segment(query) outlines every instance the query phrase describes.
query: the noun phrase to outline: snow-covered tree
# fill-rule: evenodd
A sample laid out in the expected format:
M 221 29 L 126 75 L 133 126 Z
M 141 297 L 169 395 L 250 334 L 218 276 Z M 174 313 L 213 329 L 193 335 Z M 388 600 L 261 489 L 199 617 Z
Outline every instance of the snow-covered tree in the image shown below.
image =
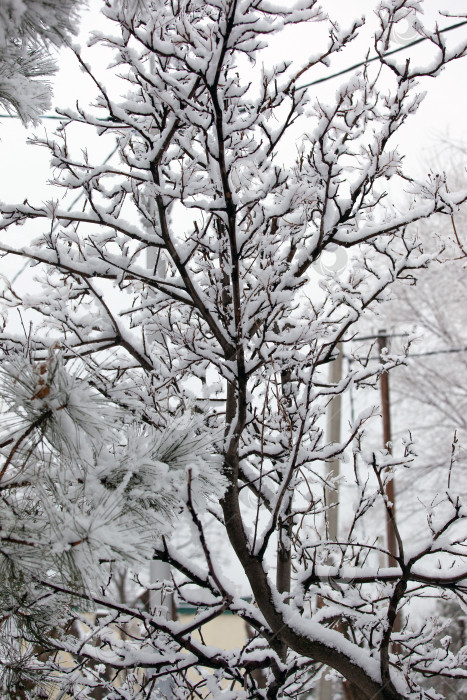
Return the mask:
M 437 74 L 467 48 L 446 46 L 444 35 L 415 26 L 429 40 L 432 53 L 425 68 L 384 55 L 394 27 L 423 6 L 414 0 L 385 0 L 378 5 L 374 47 L 380 59 L 342 85 L 331 103 L 315 102 L 298 82 L 359 36 L 362 20 L 343 31 L 313 0 L 279 4 L 263 0 L 143 0 L 135 4 L 106 0 L 103 11 L 113 28 L 92 38 L 112 51 L 126 92 L 119 98 L 114 77 L 106 85 L 89 64 L 77 58 L 99 91 L 97 105 L 67 111 L 57 137 L 36 140 L 51 151 L 55 184 L 66 192 L 85 194 L 86 207 L 68 209 L 61 203 L 3 205 L 1 251 L 30 260 L 37 272 L 34 285 L 3 284 L 6 421 L 14 419 L 2 448 L 6 459 L 0 475 L 11 506 L 9 531 L 41 527 L 37 548 L 45 557 L 23 572 L 32 606 L 17 597 L 13 614 L 18 618 L 59 595 L 66 609 L 47 640 L 48 647 L 69 655 L 28 658 L 73 697 L 89 697 L 99 687 L 107 698 L 164 698 L 159 679 L 171 679 L 171 697 L 254 698 L 298 697 L 313 688 L 323 669 L 333 669 L 351 684 L 359 698 L 438 698 L 425 688 L 424 677 L 463 678 L 465 652 L 438 646 L 439 623 L 412 615 L 413 599 L 433 595 L 461 601 L 465 593 L 465 508 L 454 491 L 449 463 L 437 497 L 427 510 L 423 539 L 403 539 L 384 489 L 393 472 L 411 467 L 414 452 L 408 439 L 390 454 L 366 448 L 364 430 L 378 407 L 362 411 L 337 445 L 325 439 L 323 415 L 334 396 L 374 381 L 403 360 L 385 353 L 377 364 L 360 357 L 338 383 L 329 383 L 327 369 L 366 311 L 386 297 L 393 282 L 428 264 L 430 257 L 408 225 L 437 212 L 449 215 L 467 196 L 448 192 L 441 176 L 418 182 L 405 173 L 394 135 L 421 103 L 416 81 Z M 149 611 L 116 601 L 109 589 L 113 565 L 139 552 L 171 564 L 177 594 L 198 609 L 193 622 L 169 621 L 160 605 Z M 319 22 L 321 35 L 306 65 L 259 66 L 268 38 L 289 25 Z M 325 475 L 325 462 L 336 458 L 347 460 L 348 526 L 335 541 L 328 536 L 326 495 L 338 485 Z M 253 632 L 247 644 L 231 651 L 214 648 L 193 633 L 227 610 L 243 618 Z M 86 128 L 118 138 L 120 159 L 102 165 L 73 141 L 73 130 Z M 316 280 L 313 264 L 337 246 L 353 254 L 345 271 Z M 160 451 L 161 444 L 181 445 L 180 421 L 190 413 L 199 417 L 179 464 Z M 388 566 L 380 560 L 389 555 L 379 540 L 386 510 L 392 520 L 399 551 Z M 304 135 L 293 163 L 281 149 L 289 130 L 303 120 Z M 410 197 L 405 210 L 394 208 L 385 192 L 390 179 L 403 183 Z M 3 557 L 22 568 L 17 551 L 29 541 L 2 542 Z M 224 569 L 226 555 L 243 575 L 247 595 Z M 67 632 L 74 620 L 87 625 L 78 637 Z M 99 611 L 98 617 L 84 616 L 88 605 Z M 83 604 L 65 606 L 71 594 Z M 16 308 L 24 326 L 15 330 Z M 404 609 L 403 624 L 395 624 L 399 610 Z
M 427 269 L 419 270 L 412 280 L 399 281 L 393 290 L 393 300 L 383 310 L 384 323 L 397 336 L 405 332 L 414 338 L 406 364 L 391 375 L 391 392 L 393 407 L 394 435 L 400 435 L 409 421 L 417 447 L 418 458 L 413 470 L 423 475 L 423 485 L 426 494 L 435 492 L 440 470 L 444 468 L 447 456 L 453 448 L 453 458 L 458 462 L 456 488 L 466 489 L 459 479 L 465 464 L 467 439 L 466 411 L 467 407 L 467 335 L 463 317 L 466 302 L 465 273 L 467 254 L 465 247 L 465 232 L 466 212 L 464 208 L 451 217 L 434 218 L 419 224 L 419 236 L 423 238 L 426 250 L 430 249 L 436 259 Z M 459 185 L 463 168 L 458 148 L 451 149 L 452 163 L 448 179 L 450 189 L 455 189 L 455 184 Z M 412 512 L 414 507 L 408 502 L 405 511 Z M 403 482 L 400 490 L 406 491 Z
M 77 10 L 79 3 L 74 0 L 2 0 L 0 7 L 0 104 L 2 108 L 16 112 L 24 123 L 33 122 L 51 106 L 51 85 L 47 78 L 54 74 L 57 68 L 56 63 L 50 52 L 51 47 L 58 48 L 65 44 L 75 32 L 77 27 Z

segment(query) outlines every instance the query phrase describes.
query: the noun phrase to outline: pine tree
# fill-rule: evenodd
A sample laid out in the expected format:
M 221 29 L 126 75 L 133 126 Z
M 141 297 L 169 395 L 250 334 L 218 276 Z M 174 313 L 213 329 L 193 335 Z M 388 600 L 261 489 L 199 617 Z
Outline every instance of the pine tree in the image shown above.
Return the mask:
M 51 105 L 51 84 L 47 79 L 55 73 L 57 66 L 51 54 L 52 50 L 60 47 L 67 43 L 76 30 L 78 1 L 70 0 L 3 0 L 0 6 L 0 106 L 7 110 L 16 112 L 24 123 L 35 122 Z

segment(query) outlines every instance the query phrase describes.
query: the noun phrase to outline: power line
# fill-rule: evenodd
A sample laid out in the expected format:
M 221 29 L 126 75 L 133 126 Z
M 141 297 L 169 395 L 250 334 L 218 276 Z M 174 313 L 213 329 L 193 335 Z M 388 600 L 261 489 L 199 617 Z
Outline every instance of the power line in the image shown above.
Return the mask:
M 352 65 L 342 70 L 330 75 L 328 75 L 297 87 L 298 90 L 305 89 L 311 86 L 319 84 L 335 78 L 357 69 L 365 66 L 369 63 L 380 60 L 380 56 L 373 56 L 361 62 Z M 387 57 L 429 40 L 429 37 L 422 37 L 405 45 L 382 54 L 383 57 Z M 437 33 L 441 34 L 461 27 L 467 25 L 467 20 L 466 20 L 438 30 Z M 57 115 L 43 115 L 39 119 L 45 119 L 60 120 L 65 117 Z M 19 119 L 19 116 L 14 114 L 0 114 L 0 118 L 7 119 L 5 118 Z M 97 119 L 104 121 L 109 121 L 108 118 Z
M 304 89 L 309 87 L 326 81 L 355 70 L 368 64 L 381 59 L 379 55 L 367 59 L 359 63 L 355 64 L 340 71 L 300 86 L 296 89 Z M 383 53 L 382 56 L 385 57 L 390 56 L 426 41 L 429 40 L 429 37 L 422 37 L 396 49 Z M 453 25 L 451 25 L 440 30 L 437 31 L 440 34 L 456 29 L 467 24 L 467 20 Z
M 467 352 L 467 346 L 464 347 L 443 349 L 423 352 L 421 353 L 409 353 L 406 357 L 407 361 L 413 358 L 419 358 L 438 355 L 447 354 L 453 354 Z M 380 360 L 380 356 L 366 357 L 368 356 L 358 356 L 360 357 L 344 355 L 344 357 L 351 363 L 355 361 L 373 361 Z M 396 336 L 397 335 L 389 336 L 382 336 L 386 338 L 389 337 L 402 337 L 402 335 Z M 368 339 L 376 337 L 374 336 L 369 336 Z M 408 334 L 402 334 L 407 336 Z
M 69 117 L 57 115 L 42 115 L 37 118 L 40 120 L 44 119 L 61 120 L 66 119 Z M 98 121 L 114 123 L 121 123 L 111 117 L 95 117 Z M 20 119 L 19 115 L 15 114 L 0 114 L 0 118 Z
M 63 119 L 63 117 L 56 115 L 42 115 L 38 117 L 39 120 L 46 119 L 50 119 L 59 120 Z M 3 119 L 20 119 L 19 115 L 15 114 L 0 114 L 0 118 Z
M 413 357 L 421 357 L 437 355 L 458 353 L 467 352 L 467 345 L 466 347 L 456 348 L 452 348 L 441 350 L 429 351 L 421 353 L 412 353 L 407 356 L 408 359 L 411 359 Z

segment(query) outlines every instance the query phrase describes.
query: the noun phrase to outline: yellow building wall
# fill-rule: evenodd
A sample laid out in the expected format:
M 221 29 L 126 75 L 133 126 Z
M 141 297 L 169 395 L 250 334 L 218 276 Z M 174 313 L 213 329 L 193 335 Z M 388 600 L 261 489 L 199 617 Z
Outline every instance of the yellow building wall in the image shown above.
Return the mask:
M 201 626 L 201 634 L 198 631 L 192 634 L 201 641 L 201 635 L 205 644 L 227 650 L 237 648 L 241 648 L 245 645 L 247 638 L 247 632 L 245 622 L 235 615 L 228 613 L 227 612 Z M 177 618 L 181 623 L 188 624 L 193 621 L 195 615 L 191 612 L 184 612 L 183 609 L 178 611 Z M 65 667 L 72 667 L 72 659 L 67 653 L 59 652 L 59 662 Z M 59 694 L 57 687 L 51 682 L 48 688 L 49 696 L 50 700 L 54 700 Z M 189 678 L 194 684 L 202 679 L 195 671 L 191 670 L 188 675 Z M 72 700 L 72 696 L 67 694 L 60 694 L 61 700 Z M 225 687 L 229 686 L 232 681 L 225 681 Z
M 235 615 L 225 613 L 202 626 L 202 636 L 206 644 L 218 647 L 226 650 L 243 647 L 247 639 L 246 628 L 245 622 Z M 179 621 L 183 623 L 190 623 L 194 618 L 194 614 L 179 612 L 178 617 Z M 198 631 L 194 636 L 200 637 Z
M 215 619 L 208 622 L 201 627 L 202 638 L 205 644 L 214 646 L 218 648 L 226 650 L 243 647 L 247 640 L 247 631 L 245 622 L 240 618 L 232 614 L 224 613 Z M 178 611 L 178 621 L 185 623 L 191 622 L 194 618 L 193 614 L 186 613 Z M 188 679 L 194 683 L 200 680 L 200 676 L 193 670 L 189 670 Z M 221 684 L 224 687 L 231 687 L 231 681 L 227 680 Z M 201 639 L 199 632 L 195 632 L 193 636 Z M 232 688 L 239 688 L 238 682 Z M 207 696 L 208 692 L 206 689 L 205 693 Z

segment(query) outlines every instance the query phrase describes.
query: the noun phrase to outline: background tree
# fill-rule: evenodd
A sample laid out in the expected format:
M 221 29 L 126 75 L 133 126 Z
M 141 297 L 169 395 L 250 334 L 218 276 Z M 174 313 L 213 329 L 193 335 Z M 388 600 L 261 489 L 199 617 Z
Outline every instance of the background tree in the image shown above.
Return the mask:
M 465 494 L 466 424 L 465 420 L 467 368 L 466 359 L 467 340 L 463 318 L 465 306 L 465 208 L 450 217 L 435 217 L 418 225 L 420 236 L 436 258 L 428 268 L 419 270 L 412 280 L 401 281 L 393 288 L 393 300 L 382 309 L 383 323 L 396 337 L 391 344 L 398 344 L 401 332 L 414 337 L 406 363 L 391 374 L 391 395 L 393 436 L 396 441 L 409 427 L 418 453 L 409 474 L 400 474 L 396 487 L 397 513 L 403 530 L 415 533 L 420 526 L 420 509 L 413 501 L 413 484 L 415 480 L 420 503 L 427 504 L 437 498 L 439 481 L 443 476 L 449 456 L 455 466 L 450 486 L 460 493 Z M 437 643 L 442 647 L 457 651 L 465 645 L 465 617 L 453 603 L 435 599 L 431 606 L 432 614 L 443 621 L 444 626 Z M 449 679 L 430 678 L 426 683 L 448 697 L 461 699 L 466 696 L 466 683 L 453 684 Z M 447 142 L 451 159 L 451 169 L 447 177 L 451 189 L 460 184 L 463 167 L 460 156 L 461 146 Z
M 383 308 L 383 325 L 389 326 L 396 335 L 406 332 L 414 338 L 406 365 L 399 368 L 391 377 L 394 432 L 396 436 L 404 432 L 408 423 L 417 446 L 418 459 L 413 469 L 413 475 L 418 469 L 427 498 L 437 492 L 436 482 L 445 466 L 447 457 L 451 450 L 458 465 L 456 488 L 462 490 L 464 486 L 460 477 L 465 463 L 466 427 L 465 417 L 467 396 L 465 391 L 467 339 L 464 320 L 465 296 L 465 208 L 450 217 L 435 217 L 418 225 L 418 234 L 424 241 L 425 250 L 431 250 L 436 260 L 425 269 L 418 270 L 411 280 L 402 281 L 394 286 L 392 302 Z M 455 189 L 460 183 L 463 169 L 458 149 L 451 146 L 452 168 L 448 178 L 450 188 Z M 413 504 L 407 504 L 406 513 L 413 512 Z M 404 481 L 400 493 L 405 491 Z
M 75 662 L 46 661 L 64 691 L 84 697 L 100 685 L 110 698 L 158 697 L 158 678 L 172 678 L 175 698 L 207 693 L 213 698 L 296 697 L 313 686 L 324 665 L 336 670 L 366 698 L 435 698 L 418 683 L 425 676 L 463 678 L 462 652 L 439 651 L 436 620 L 424 624 L 411 614 L 412 600 L 428 594 L 462 599 L 465 594 L 465 510 L 451 486 L 452 471 L 447 470 L 445 487 L 428 510 L 424 538 L 405 543 L 385 494 L 388 478 L 414 461 L 410 441 L 393 454 L 366 449 L 364 427 L 377 408 L 370 405 L 347 430 L 340 444 L 326 442 L 322 417 L 333 397 L 356 385 L 371 383 L 400 362 L 399 356 L 384 355 L 377 364 L 361 358 L 337 384 L 327 381 L 327 366 L 373 304 L 385 299 L 392 282 L 426 265 L 430 257 L 408 225 L 437 212 L 449 215 L 467 195 L 449 193 L 441 176 L 418 182 L 405 173 L 393 136 L 420 104 L 416 81 L 436 74 L 467 49 L 448 46 L 442 33 L 416 25 L 433 50 L 426 69 L 384 56 L 394 26 L 422 6 L 413 0 L 386 0 L 377 7 L 378 27 L 373 41 L 380 63 L 373 74 L 371 66 L 340 87 L 332 104 L 311 104 L 306 90 L 296 86 L 305 72 L 323 63 L 357 37 L 362 21 L 344 31 L 312 1 L 278 7 L 264 0 L 211 0 L 127 4 L 107 1 L 103 11 L 114 28 L 92 39 L 111 49 L 125 85 L 125 97 L 116 96 L 113 79 L 104 84 L 78 54 L 78 59 L 100 93 L 96 106 L 66 111 L 57 137 L 36 140 L 51 152 L 57 187 L 85 193 L 86 208 L 70 211 L 57 202 L 3 206 L 1 250 L 31 260 L 38 269 L 33 291 L 5 283 L 3 349 L 10 354 L 28 346 L 33 374 L 58 353 L 66 376 L 75 362 L 93 396 L 97 395 L 120 416 L 116 429 L 137 422 L 137 438 L 111 436 L 113 418 L 101 420 L 86 468 L 109 504 L 123 492 L 146 524 L 152 555 L 171 564 L 178 593 L 197 607 L 193 623 L 168 621 L 160 606 L 150 613 L 114 601 L 99 570 L 111 577 L 112 551 L 93 558 L 100 544 L 90 546 L 90 580 L 85 589 L 66 578 L 34 580 L 45 594 L 72 594 L 108 613 L 93 623 L 74 608 L 67 615 L 90 626 L 80 640 L 61 631 L 48 644 L 71 655 Z M 168 415 L 194 408 L 201 413 L 213 447 L 212 492 L 223 496 L 204 505 L 194 490 L 205 459 L 172 476 L 181 493 L 174 506 L 179 527 L 191 528 L 182 548 L 174 535 L 161 536 L 151 508 L 158 486 L 156 458 L 157 431 Z M 270 36 L 290 24 L 319 21 L 321 41 L 306 65 L 251 69 Z M 324 477 L 324 462 L 337 457 L 352 461 L 353 515 L 342 541 L 327 538 L 325 490 L 336 486 Z M 192 633 L 228 609 L 243 618 L 255 632 L 245 647 L 228 652 L 210 647 Z M 74 146 L 71 133 L 77 125 L 118 137 L 120 160 L 101 165 Z M 352 249 L 353 257 L 345 273 L 313 285 L 313 265 L 329 247 Z M 376 527 L 382 507 L 390 514 L 399 548 L 391 567 L 381 567 Z M 306 131 L 294 163 L 285 166 L 279 150 L 288 130 L 303 116 Z M 214 553 L 219 541 L 248 581 L 249 599 L 242 598 Z M 384 193 L 390 179 L 401 180 L 411 196 L 405 211 L 396 211 Z M 93 527 L 100 510 L 93 493 L 78 488 L 69 503 L 81 503 Z M 59 500 L 53 517 L 63 517 L 60 542 L 69 552 L 78 541 Z M 48 381 L 8 405 L 21 414 L 55 381 Z M 140 530 L 129 544 L 109 522 L 105 530 L 126 556 Z M 7 480 L 24 467 L 9 450 L 3 470 Z M 101 673 L 96 661 L 121 673 L 118 688 Z M 16 306 L 20 311 L 24 329 L 19 332 L 5 315 Z M 113 631 L 133 619 L 136 631 L 123 640 Z M 17 241 L 12 240 L 13 226 L 28 221 Z M 401 631 L 394 624 L 401 606 L 405 613 Z M 258 667 L 265 671 L 265 684 L 256 682 Z M 25 433 L 40 418 L 29 414 Z M 63 448 L 58 444 L 54 457 L 60 463 Z M 61 402 L 42 411 L 62 410 Z M 55 536 L 47 544 L 55 552 Z

